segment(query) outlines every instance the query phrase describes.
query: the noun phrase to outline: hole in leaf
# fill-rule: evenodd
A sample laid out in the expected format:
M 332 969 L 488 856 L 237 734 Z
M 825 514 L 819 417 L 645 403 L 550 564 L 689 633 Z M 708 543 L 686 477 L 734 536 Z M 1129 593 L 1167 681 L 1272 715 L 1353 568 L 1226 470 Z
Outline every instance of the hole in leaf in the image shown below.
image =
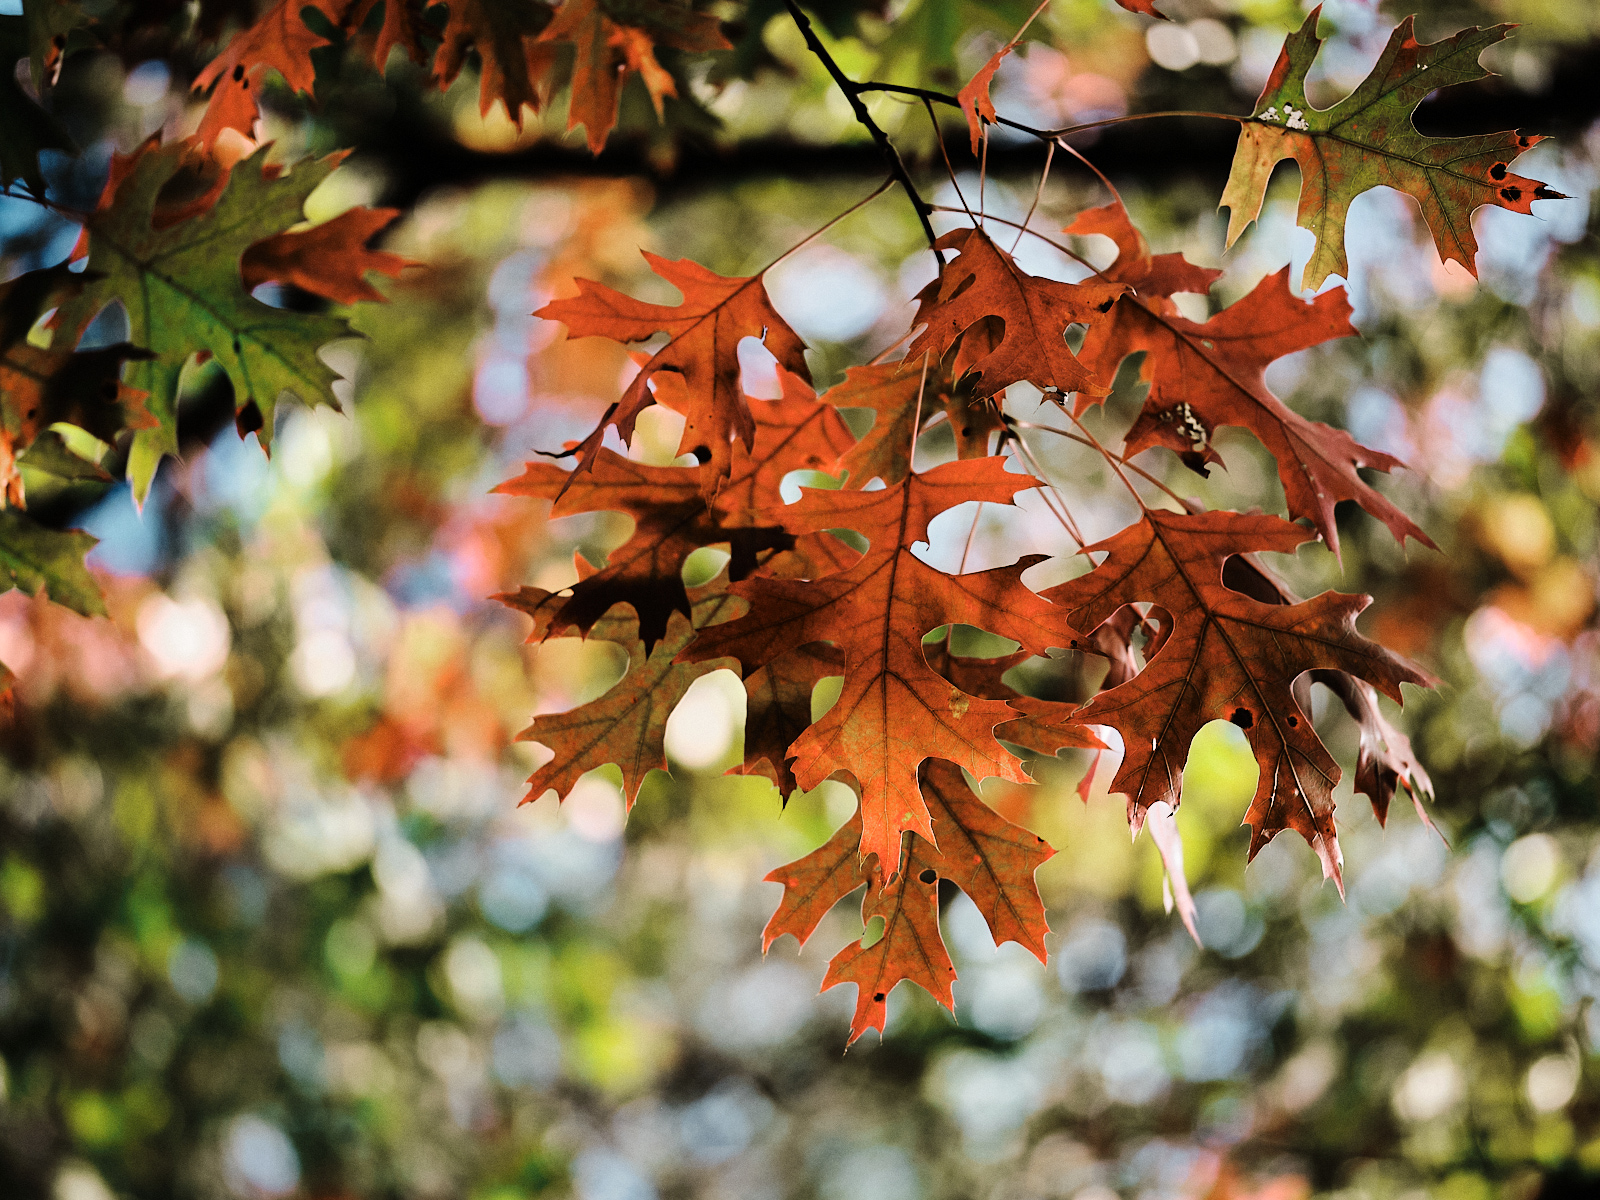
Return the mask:
M 1287 724 L 1292 728 L 1298 727 L 1298 718 L 1293 715 L 1287 716 Z
M 1522 194 L 1520 188 L 1512 186 L 1501 189 L 1500 195 L 1506 200 L 1512 202 L 1516 202 L 1520 200 Z
M 923 871 L 919 874 L 920 881 L 925 884 L 932 884 L 938 879 L 937 872 L 930 868 Z
M 1253 725 L 1253 716 L 1249 710 L 1243 707 L 1239 707 L 1234 710 L 1229 719 L 1231 723 L 1242 729 L 1250 729 Z
M 1497 181 L 1502 180 L 1507 176 L 1507 164 L 1503 162 L 1493 164 L 1490 170 L 1490 177 Z

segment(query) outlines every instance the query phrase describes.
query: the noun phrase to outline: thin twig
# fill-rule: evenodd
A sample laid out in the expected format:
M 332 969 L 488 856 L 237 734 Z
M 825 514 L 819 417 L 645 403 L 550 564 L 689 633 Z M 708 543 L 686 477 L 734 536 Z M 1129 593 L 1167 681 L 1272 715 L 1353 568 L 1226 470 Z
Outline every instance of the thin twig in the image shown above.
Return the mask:
M 847 77 L 820 40 L 807 16 L 795 0 L 784 0 L 785 6 L 811 51 L 821 62 L 847 99 L 857 120 L 869 133 L 880 149 L 893 176 L 902 184 L 917 214 L 930 247 L 942 266 L 944 262 L 943 254 L 936 246 L 937 237 L 930 222 L 931 210 L 917 189 L 901 157 L 886 133 L 875 121 L 861 99 L 862 86 Z
M 1041 463 L 1021 435 L 1013 433 L 1009 440 L 1019 448 L 1031 472 L 1044 485 L 1041 490 L 1046 506 L 1076 544 L 1081 551 L 1087 544 L 1075 522 L 1060 490 L 1048 477 Z
M 1123 455 L 1118 457 L 1126 466 L 1157 487 L 1187 510 L 1187 505 L 1183 498 L 1158 477 L 1132 461 L 1128 456 Z M 1053 433 L 1093 449 L 1093 443 L 1087 438 L 1067 430 L 1040 423 L 1017 420 L 1013 422 L 1017 427 L 1035 429 Z
M 1039 204 L 1049 176 L 1057 143 L 1052 140 L 1047 146 L 1047 157 L 1033 201 L 1019 229 L 1010 251 L 1014 255 L 1025 232 L 1028 232 L 1027 227 Z
M 908 471 L 914 471 L 914 459 L 917 440 L 920 431 L 921 415 L 929 362 L 929 352 L 925 352 L 923 357 L 922 370 L 917 397 L 916 406 L 911 431 L 907 465 Z
M 965 199 L 943 140 L 939 124 L 930 102 L 923 101 L 951 183 L 966 215 L 981 227 L 981 217 L 974 214 Z M 980 214 L 982 210 L 982 177 L 980 173 Z M 940 206 L 929 206 L 936 209 Z
M 895 183 L 895 179 L 891 176 L 870 194 L 835 216 L 799 242 L 785 250 L 765 266 L 758 274 L 764 274 L 786 258 L 796 252 L 881 195 Z

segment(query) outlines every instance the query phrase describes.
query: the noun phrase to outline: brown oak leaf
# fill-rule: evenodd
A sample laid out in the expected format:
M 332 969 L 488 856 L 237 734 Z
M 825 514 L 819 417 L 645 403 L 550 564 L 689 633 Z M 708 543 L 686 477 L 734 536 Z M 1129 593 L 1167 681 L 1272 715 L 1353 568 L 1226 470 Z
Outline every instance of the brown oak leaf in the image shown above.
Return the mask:
M 1004 332 L 991 349 L 967 367 L 977 376 L 976 394 L 986 397 L 1023 380 L 1059 397 L 1071 392 L 1106 393 L 1110 378 L 1101 379 L 1067 347 L 1067 327 L 1077 324 L 1093 327 L 1127 289 L 1125 285 L 1097 278 L 1074 284 L 1029 275 L 981 229 L 963 228 L 941 235 L 936 246 L 958 252 L 919 296 L 915 322 L 926 326 L 908 348 L 908 361 L 928 353 L 934 362 L 940 360 L 969 328 L 994 317 L 1004 324 Z
M 564 799 L 584 774 L 595 767 L 614 762 L 621 770 L 625 803 L 630 810 L 647 775 L 651 769 L 668 769 L 664 741 L 667 720 L 692 683 L 705 674 L 737 665 L 730 661 L 705 661 L 682 665 L 674 659 L 694 638 L 694 627 L 682 613 L 673 613 L 663 640 L 647 653 L 638 633 L 638 620 L 619 608 L 593 624 L 589 635 L 624 646 L 630 654 L 625 676 L 600 698 L 564 713 L 537 716 L 517 740 L 541 742 L 555 752 L 553 758 L 531 776 L 524 802 L 531 802 L 552 788 Z M 727 592 L 700 589 L 694 619 L 703 624 L 723 620 L 741 607 Z

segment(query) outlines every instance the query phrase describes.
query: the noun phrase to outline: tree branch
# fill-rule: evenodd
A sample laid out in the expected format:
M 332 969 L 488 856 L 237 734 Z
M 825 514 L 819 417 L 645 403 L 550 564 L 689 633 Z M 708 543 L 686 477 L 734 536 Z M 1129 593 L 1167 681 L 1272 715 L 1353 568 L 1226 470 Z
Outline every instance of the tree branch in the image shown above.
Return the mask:
M 802 34 L 810 50 L 822 63 L 848 101 L 857 120 L 869 133 L 881 151 L 893 176 L 905 190 L 918 216 L 931 250 L 942 267 L 944 263 L 943 253 L 936 246 L 937 237 L 930 220 L 931 208 L 921 196 L 896 148 L 886 133 L 875 121 L 859 97 L 863 87 L 847 77 L 819 39 L 808 18 L 795 0 L 784 0 L 785 6 Z

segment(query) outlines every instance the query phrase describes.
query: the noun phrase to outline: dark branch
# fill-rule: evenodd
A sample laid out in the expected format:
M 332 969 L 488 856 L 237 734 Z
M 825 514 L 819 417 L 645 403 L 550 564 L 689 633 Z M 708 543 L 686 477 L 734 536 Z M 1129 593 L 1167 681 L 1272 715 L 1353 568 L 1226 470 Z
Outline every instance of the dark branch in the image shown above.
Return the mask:
M 818 38 L 807 16 L 794 0 L 784 0 L 785 6 L 801 32 L 810 50 L 822 63 L 848 101 L 858 122 L 867 130 L 879 148 L 892 174 L 905 190 L 918 216 L 931 249 L 942 266 L 944 259 L 936 244 L 937 237 L 930 220 L 930 208 L 917 189 L 899 153 L 886 133 L 875 121 L 860 98 L 862 87 L 846 76 Z

